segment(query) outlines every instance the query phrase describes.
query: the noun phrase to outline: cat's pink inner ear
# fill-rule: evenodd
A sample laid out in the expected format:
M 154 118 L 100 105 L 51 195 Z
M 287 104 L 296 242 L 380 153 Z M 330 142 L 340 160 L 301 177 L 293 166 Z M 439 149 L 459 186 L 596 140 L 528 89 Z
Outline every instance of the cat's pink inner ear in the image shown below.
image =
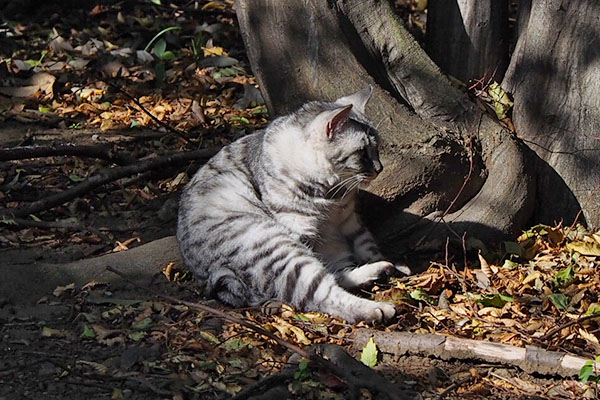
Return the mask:
M 347 121 L 351 110 L 353 105 L 348 105 L 343 108 L 339 109 L 333 116 L 327 124 L 327 135 L 329 139 L 333 139 L 335 135 Z

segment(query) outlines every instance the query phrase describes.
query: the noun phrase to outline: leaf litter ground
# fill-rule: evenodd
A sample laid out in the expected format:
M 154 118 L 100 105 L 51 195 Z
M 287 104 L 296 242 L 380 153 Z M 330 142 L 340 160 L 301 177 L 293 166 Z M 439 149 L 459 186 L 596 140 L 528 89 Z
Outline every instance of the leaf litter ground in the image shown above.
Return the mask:
M 226 144 L 266 123 L 266 111 L 248 66 L 231 1 L 201 1 L 156 5 L 136 2 L 63 11 L 53 4 L 14 23 L 5 23 L 3 33 L 9 44 L 2 48 L 0 112 L 5 124 L 1 147 L 68 143 L 108 146 L 112 152 L 129 154 L 139 160 L 173 152 Z M 226 398 L 287 366 L 290 353 L 254 332 L 138 290 L 114 289 L 100 282 L 91 282 L 83 288 L 65 286 L 43 296 L 34 307 L 1 303 L 0 398 Z M 364 295 L 396 303 L 399 317 L 392 325 L 374 327 L 379 330 L 435 333 L 520 346 L 532 345 L 592 359 L 600 352 L 598 320 L 593 316 L 600 311 L 597 264 L 600 253 L 600 235 L 577 228 L 538 226 L 492 252 L 475 243 L 483 251 L 465 265 L 448 255 L 441 261 L 431 263 L 423 273 L 379 285 Z M 50 210 L 43 211 L 20 221 L 4 220 L 0 232 L 0 250 L 4 256 L 26 262 L 43 259 L 58 262 L 123 250 L 171 233 L 175 223 L 176 193 L 197 166 L 192 163 L 119 180 Z M 437 398 L 442 392 L 446 398 L 595 398 L 598 388 L 593 383 L 533 377 L 512 367 L 384 354 L 370 352 L 364 356 L 376 369 L 401 386 L 421 393 L 424 398 Z M 96 158 L 56 156 L 0 162 L 0 207 L 13 209 L 79 183 L 111 164 Z M 300 346 L 328 342 L 351 348 L 353 333 L 365 324 L 354 326 L 318 313 L 298 313 L 286 306 L 274 313 L 256 309 L 231 311 Z M 343 398 L 342 386 L 335 378 L 301 363 L 289 385 L 298 398 Z M 162 291 L 193 302 L 199 299 L 188 273 L 167 268 L 155 285 Z M 362 355 L 352 348 L 357 360 Z

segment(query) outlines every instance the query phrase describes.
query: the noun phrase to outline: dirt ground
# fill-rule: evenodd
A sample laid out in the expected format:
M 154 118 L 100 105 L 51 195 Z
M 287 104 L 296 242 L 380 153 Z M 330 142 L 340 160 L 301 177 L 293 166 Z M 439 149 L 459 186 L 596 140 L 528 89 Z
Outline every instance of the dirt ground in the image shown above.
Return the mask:
M 158 294 L 224 309 L 220 304 L 201 298 L 189 273 L 182 267 L 173 237 L 179 190 L 204 160 L 200 159 L 169 163 L 105 182 L 57 205 L 15 217 L 12 213 L 67 192 L 103 173 L 172 154 L 218 148 L 266 124 L 268 115 L 245 57 L 232 0 L 188 2 L 117 2 L 64 9 L 62 2 L 31 2 L 16 22 L 4 22 L 0 36 L 0 270 L 0 399 L 172 399 L 281 398 L 269 393 L 270 386 L 281 386 L 300 399 L 342 399 L 347 397 L 346 387 L 326 370 L 294 361 L 291 351 L 248 329 Z M 382 284 L 363 295 L 396 302 L 399 317 L 388 326 L 377 326 L 372 329 L 444 334 L 523 347 L 532 345 L 592 359 L 600 351 L 598 322 L 592 318 L 566 327 L 545 341 L 538 340 L 544 332 L 599 309 L 595 235 L 584 232 L 568 238 L 571 249 L 565 250 L 565 227 L 532 229 L 530 237 L 484 252 L 492 274 L 484 280 L 476 247 L 467 254 L 447 254 L 443 264 L 433 254 L 414 277 Z M 412 399 L 569 399 L 598 398 L 598 386 L 594 382 L 581 383 L 575 375 L 568 378 L 529 375 L 510 365 L 487 364 L 479 360 L 444 360 L 433 357 L 401 356 L 379 352 L 374 369 Z M 260 309 L 226 310 L 298 346 L 337 343 L 359 360 L 363 351 L 352 343 L 357 327 L 318 313 L 299 313 L 285 306 L 273 314 Z M 11 150 L 28 146 L 50 147 L 70 144 L 83 152 L 18 158 Z M 105 269 L 112 265 L 144 289 Z M 377 399 L 383 396 L 363 391 L 362 398 Z M 261 388 L 255 393 L 244 392 L 247 387 Z M 105 153 L 91 156 L 89 147 Z M 399 1 L 414 8 L 416 1 Z M 275 374 L 281 379 L 263 380 Z M 141 55 L 132 50 L 146 48 Z

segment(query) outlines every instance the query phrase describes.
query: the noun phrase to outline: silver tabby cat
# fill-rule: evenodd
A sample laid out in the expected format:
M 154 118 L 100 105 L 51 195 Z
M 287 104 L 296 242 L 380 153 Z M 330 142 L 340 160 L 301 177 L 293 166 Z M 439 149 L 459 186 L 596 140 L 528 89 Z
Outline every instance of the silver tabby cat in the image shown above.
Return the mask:
M 374 179 L 383 168 L 378 157 L 378 136 L 376 130 L 365 117 L 365 107 L 373 89 L 369 86 L 360 91 L 332 102 L 309 102 L 292 114 L 275 119 L 265 130 L 244 137 L 225 147 L 196 173 L 183 192 L 180 204 L 177 236 L 184 261 L 194 272 L 207 294 L 235 307 L 259 305 L 270 299 L 282 300 L 300 310 L 325 312 L 352 322 L 385 320 L 394 316 L 396 310 L 392 304 L 360 298 L 347 291 L 373 282 L 391 272 L 395 266 L 383 259 L 370 232 L 361 224 L 355 212 L 355 200 L 358 187 Z

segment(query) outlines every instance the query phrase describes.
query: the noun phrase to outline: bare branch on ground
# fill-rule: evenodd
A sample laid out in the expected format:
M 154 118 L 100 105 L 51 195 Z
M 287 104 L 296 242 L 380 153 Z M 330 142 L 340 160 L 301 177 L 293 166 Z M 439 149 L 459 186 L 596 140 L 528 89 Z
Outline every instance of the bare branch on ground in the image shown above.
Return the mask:
M 62 192 L 51 195 L 43 199 L 15 209 L 0 209 L 0 215 L 8 218 L 13 217 L 19 218 L 40 212 L 61 205 L 90 191 L 102 185 L 125 177 L 149 170 L 191 161 L 196 160 L 205 160 L 211 157 L 218 152 L 219 148 L 215 147 L 206 149 L 198 150 L 187 152 L 181 152 L 139 161 L 137 163 L 120 167 L 105 170 Z
M 128 152 L 115 152 L 109 147 L 102 145 L 67 145 L 39 146 L 29 146 L 17 147 L 6 149 L 0 149 L 0 161 L 7 161 L 54 156 L 72 156 L 96 158 L 109 161 L 119 165 L 126 165 L 134 163 L 137 160 Z

